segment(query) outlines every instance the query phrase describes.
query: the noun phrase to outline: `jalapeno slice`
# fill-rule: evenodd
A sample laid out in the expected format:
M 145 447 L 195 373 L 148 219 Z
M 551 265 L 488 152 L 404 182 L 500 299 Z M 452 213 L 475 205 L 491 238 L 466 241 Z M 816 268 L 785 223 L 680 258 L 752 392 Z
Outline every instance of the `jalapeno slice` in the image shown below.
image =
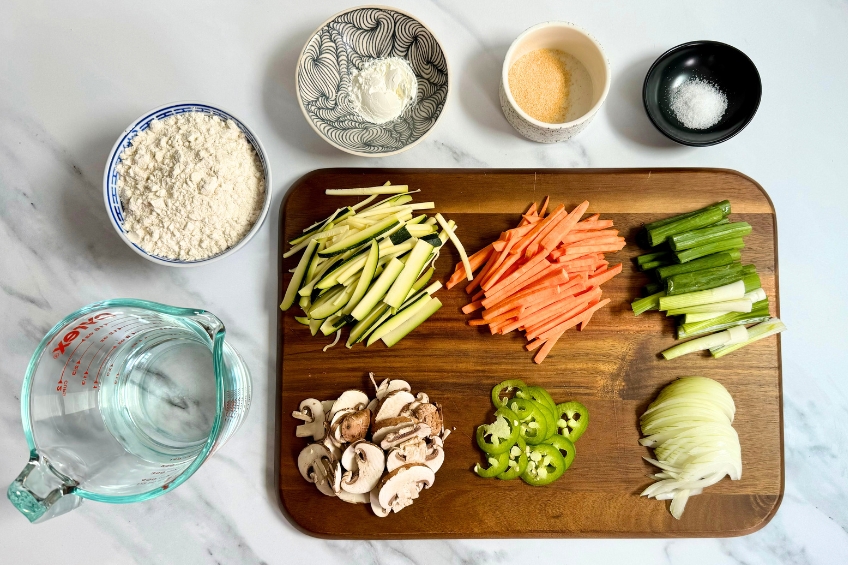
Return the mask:
M 556 408 L 557 426 L 559 433 L 573 442 L 577 441 L 587 428 L 589 423 L 589 413 L 585 406 L 580 403 L 575 401 L 558 404 Z
M 485 424 L 478 427 L 476 433 L 476 438 L 478 446 L 485 452 L 490 455 L 498 455 L 507 452 L 516 442 L 519 436 L 520 432 L 520 418 L 508 408 L 500 408 L 495 413 L 495 421 L 490 424 Z
M 527 467 L 521 477 L 526 483 L 535 486 L 542 486 L 551 483 L 560 477 L 565 472 L 565 461 L 559 450 L 552 445 L 548 444 L 541 444 L 527 447 L 528 463 Z
M 551 445 L 558 450 L 563 457 L 564 461 L 564 470 L 568 470 L 574 461 L 576 454 L 574 443 L 563 435 L 556 434 L 545 441 L 545 444 Z
M 516 392 L 516 396 L 523 398 L 528 398 L 540 403 L 550 410 L 552 413 L 556 411 L 556 404 L 551 396 L 544 388 L 537 386 L 526 386 L 521 388 Z
M 518 398 L 514 398 L 509 401 L 509 409 L 515 413 L 520 424 L 520 436 L 525 440 L 527 444 L 534 445 L 541 443 L 547 438 L 548 422 L 539 404 L 529 399 Z
M 527 386 L 523 381 L 516 379 L 512 380 L 507 380 L 500 383 L 493 388 L 491 394 L 492 402 L 496 409 L 507 406 L 508 397 L 502 399 L 501 394 L 509 394 L 514 390 L 518 390 Z
M 482 468 L 478 462 L 475 467 L 475 473 L 482 478 L 493 478 L 503 473 L 508 467 L 510 459 L 510 452 L 505 452 L 497 455 L 487 454 L 487 460 L 490 466 L 486 468 Z M 511 448 L 517 448 L 514 444 Z
M 526 469 L 528 462 L 526 450 L 526 442 L 519 436 L 517 443 L 511 447 L 508 453 L 509 459 L 507 467 L 505 471 L 496 477 L 501 480 L 512 480 L 518 478 Z

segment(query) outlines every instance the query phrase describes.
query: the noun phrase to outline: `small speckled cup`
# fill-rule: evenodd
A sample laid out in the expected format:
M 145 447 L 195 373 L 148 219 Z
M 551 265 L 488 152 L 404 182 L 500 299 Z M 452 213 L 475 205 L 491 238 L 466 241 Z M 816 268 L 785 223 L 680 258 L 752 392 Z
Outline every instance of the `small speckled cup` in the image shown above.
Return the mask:
M 569 23 L 556 21 L 540 23 L 526 30 L 510 46 L 504 61 L 500 86 L 500 103 L 507 121 L 523 136 L 533 141 L 544 143 L 553 143 L 569 139 L 583 130 L 591 121 L 607 97 L 610 84 L 610 68 L 606 57 L 599 43 L 583 30 Z M 508 77 L 510 68 L 515 61 L 531 51 L 545 48 L 561 50 L 572 55 L 584 65 L 592 81 L 593 93 L 592 105 L 588 111 L 578 118 L 571 121 L 560 123 L 549 123 L 538 120 L 530 116 L 519 107 L 510 91 Z

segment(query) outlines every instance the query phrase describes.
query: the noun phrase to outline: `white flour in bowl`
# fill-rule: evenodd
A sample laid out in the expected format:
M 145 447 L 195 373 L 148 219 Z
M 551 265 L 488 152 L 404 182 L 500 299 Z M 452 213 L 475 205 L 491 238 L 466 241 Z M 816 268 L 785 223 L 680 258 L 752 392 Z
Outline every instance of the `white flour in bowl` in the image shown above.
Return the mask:
M 264 174 L 258 155 L 234 122 L 201 112 L 189 112 L 153 121 L 148 129 L 138 134 L 120 156 L 118 187 L 125 215 L 124 227 L 128 238 L 149 253 L 169 258 L 187 261 L 204 259 L 220 253 L 238 243 L 250 230 L 261 213 L 265 197 Z

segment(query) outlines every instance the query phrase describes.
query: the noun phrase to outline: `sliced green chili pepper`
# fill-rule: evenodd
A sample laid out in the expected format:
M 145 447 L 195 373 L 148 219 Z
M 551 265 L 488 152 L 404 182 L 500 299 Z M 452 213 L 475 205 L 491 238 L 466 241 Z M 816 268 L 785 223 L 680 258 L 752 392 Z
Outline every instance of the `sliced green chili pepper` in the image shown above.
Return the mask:
M 523 437 L 527 444 L 534 445 L 542 443 L 547 436 L 547 429 L 548 425 L 546 417 L 540 405 L 532 400 L 519 398 L 514 398 L 509 401 L 509 407 L 515 414 L 520 424 L 520 435 Z
M 551 396 L 544 388 L 537 386 L 527 386 L 519 389 L 516 395 L 520 398 L 528 398 L 540 403 L 547 407 L 552 412 L 556 412 L 556 404 Z
M 526 451 L 526 442 L 519 436 L 517 443 L 511 447 L 508 453 L 509 459 L 507 469 L 496 477 L 499 479 L 504 480 L 510 480 L 518 478 L 526 469 L 528 463 L 528 459 Z
M 491 393 L 492 401 L 496 409 L 507 406 L 507 401 L 509 398 L 504 399 L 500 398 L 502 393 L 509 394 L 514 389 L 524 388 L 526 386 L 524 382 L 517 379 L 507 380 L 500 383 L 493 388 Z
M 478 446 L 486 453 L 492 455 L 497 455 L 507 452 L 516 442 L 520 433 L 520 426 L 515 422 L 520 422 L 520 418 L 513 412 L 506 408 L 500 408 L 495 413 L 495 421 L 490 424 L 485 424 L 477 427 L 476 438 Z
M 589 413 L 585 406 L 580 403 L 575 401 L 558 404 L 555 415 L 558 419 L 557 424 L 560 433 L 573 442 L 577 441 L 587 428 L 589 423 Z
M 551 445 L 555 448 L 562 454 L 565 464 L 564 469 L 566 470 L 570 467 L 574 460 L 576 455 L 576 450 L 573 442 L 564 436 L 562 435 L 556 434 L 548 439 L 543 443 Z
M 488 454 L 487 460 L 489 464 L 488 468 L 482 468 L 479 463 L 475 467 L 475 471 L 481 478 L 493 478 L 503 473 L 508 467 L 510 459 L 510 452 L 505 452 L 497 455 L 492 455 Z M 512 447 L 517 448 L 514 444 Z
M 527 447 L 528 463 L 526 470 L 521 476 L 522 480 L 533 486 L 540 486 L 548 484 L 559 478 L 565 470 L 565 461 L 559 450 L 553 446 L 548 444 L 542 444 Z

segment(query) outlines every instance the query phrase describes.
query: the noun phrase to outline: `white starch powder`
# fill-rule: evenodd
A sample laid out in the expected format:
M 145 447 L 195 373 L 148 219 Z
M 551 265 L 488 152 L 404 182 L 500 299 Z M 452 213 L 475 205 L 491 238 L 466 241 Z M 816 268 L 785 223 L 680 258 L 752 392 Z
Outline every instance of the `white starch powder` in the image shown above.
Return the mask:
M 415 75 L 407 61 L 398 57 L 375 59 L 364 64 L 362 69 L 353 71 L 350 78 L 350 98 L 356 112 L 367 121 L 377 124 L 385 123 L 399 116 L 416 98 L 417 82 Z
M 678 120 L 687 128 L 697 130 L 707 129 L 718 123 L 727 109 L 727 96 L 714 85 L 698 78 L 690 78 L 672 91 L 670 99 L 670 106 Z
M 149 253 L 168 258 L 183 260 L 201 260 L 217 254 L 237 244 L 249 231 L 256 221 L 264 205 L 265 191 L 263 170 L 256 152 L 235 123 L 204 112 L 189 112 L 153 121 L 148 129 L 139 133 L 121 155 L 118 183 L 119 192 L 125 213 L 124 225 L 128 238 Z

